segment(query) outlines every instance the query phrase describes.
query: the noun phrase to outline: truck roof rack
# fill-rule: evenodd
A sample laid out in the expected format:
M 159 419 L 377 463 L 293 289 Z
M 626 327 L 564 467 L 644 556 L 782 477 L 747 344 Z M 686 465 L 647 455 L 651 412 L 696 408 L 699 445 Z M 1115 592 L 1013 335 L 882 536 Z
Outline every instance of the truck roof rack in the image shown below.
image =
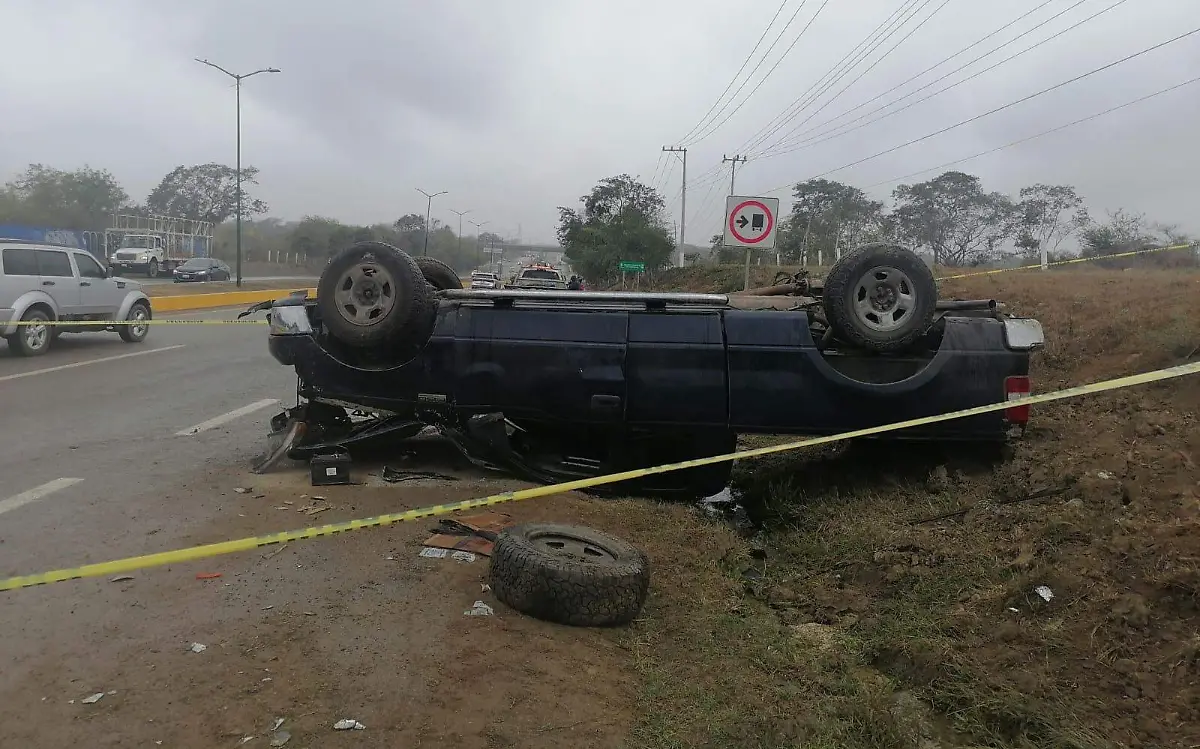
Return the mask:
M 697 306 L 728 306 L 729 297 L 721 294 L 685 293 L 652 293 L 640 292 L 555 290 L 449 289 L 438 293 L 445 299 L 468 301 L 489 301 L 498 305 L 511 305 L 515 302 L 539 302 L 610 303 L 644 305 L 648 308 L 660 308 L 670 305 Z

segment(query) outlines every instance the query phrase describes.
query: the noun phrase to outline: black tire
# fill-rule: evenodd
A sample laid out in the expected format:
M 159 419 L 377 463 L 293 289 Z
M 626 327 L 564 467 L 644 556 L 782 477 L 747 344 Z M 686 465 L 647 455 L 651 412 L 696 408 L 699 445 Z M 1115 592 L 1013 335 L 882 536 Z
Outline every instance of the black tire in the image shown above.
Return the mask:
M 578 626 L 611 626 L 629 623 L 637 617 L 648 595 L 650 578 L 649 561 L 642 551 L 625 541 L 586 527 L 532 522 L 507 529 L 498 536 L 492 555 L 489 575 L 491 588 L 497 599 L 520 612 L 554 623 Z
M 388 244 L 375 241 L 362 241 L 338 253 L 325 268 L 318 283 L 317 303 L 324 324 L 332 337 L 345 344 L 359 348 L 411 349 L 423 346 L 431 335 L 437 307 L 430 285 L 426 283 L 418 266 L 406 253 Z
M 149 325 L 122 324 L 117 326 L 119 337 L 127 343 L 140 343 L 148 336 Z M 144 302 L 140 301 L 133 304 L 125 319 L 129 321 L 144 319 L 147 323 L 152 317 L 150 305 Z
M 40 326 L 36 323 L 46 323 L 51 321 L 51 315 L 42 309 L 36 307 L 25 312 L 20 321 L 27 325 L 18 326 L 17 332 L 7 338 L 10 349 L 19 355 L 29 357 L 42 355 L 48 352 L 54 337 L 51 331 L 51 325 Z
M 415 259 L 426 281 L 437 290 L 456 289 L 463 289 L 461 279 L 452 267 L 437 259 L 423 256 Z
M 937 297 L 936 281 L 929 267 L 913 252 L 901 246 L 887 243 L 873 243 L 859 247 L 836 263 L 825 279 L 822 299 L 825 315 L 837 337 L 854 346 L 880 353 L 901 351 L 909 347 L 930 329 L 935 312 Z M 900 294 L 910 296 L 906 305 Z
M 147 276 L 150 278 L 157 278 L 159 274 L 159 265 L 156 259 L 151 259 L 148 266 L 147 271 Z

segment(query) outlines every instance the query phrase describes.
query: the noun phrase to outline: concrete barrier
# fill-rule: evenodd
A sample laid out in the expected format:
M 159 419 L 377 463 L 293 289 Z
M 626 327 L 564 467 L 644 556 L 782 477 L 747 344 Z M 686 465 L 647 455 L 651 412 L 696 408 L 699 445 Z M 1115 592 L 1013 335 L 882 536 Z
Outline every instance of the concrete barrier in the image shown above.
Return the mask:
M 152 311 L 156 315 L 166 312 L 188 311 L 247 305 L 285 297 L 295 291 L 306 291 L 311 298 L 316 296 L 316 288 L 306 289 L 278 289 L 171 296 L 150 297 Z

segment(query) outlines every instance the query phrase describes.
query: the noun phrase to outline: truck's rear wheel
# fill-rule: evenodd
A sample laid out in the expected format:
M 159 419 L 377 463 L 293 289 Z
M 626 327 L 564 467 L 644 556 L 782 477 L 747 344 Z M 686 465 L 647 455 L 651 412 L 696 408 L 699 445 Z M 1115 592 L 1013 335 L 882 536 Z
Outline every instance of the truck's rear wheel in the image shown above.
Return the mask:
M 837 336 L 849 344 L 876 352 L 893 352 L 907 349 L 928 330 L 933 321 L 937 298 L 937 286 L 931 270 L 915 253 L 901 246 L 887 243 L 872 243 L 860 247 L 837 262 L 826 278 L 822 296 L 825 315 Z
M 426 281 L 437 290 L 456 289 L 463 288 L 461 279 L 455 271 L 447 264 L 434 258 L 424 256 L 415 259 Z
M 148 265 L 147 272 L 147 276 L 151 278 L 157 278 L 159 274 L 159 265 L 156 259 L 151 259 Z
M 325 326 L 333 338 L 352 347 L 410 350 L 427 342 L 432 330 L 436 309 L 431 287 L 412 258 L 397 248 L 382 242 L 364 241 L 355 244 L 335 256 L 324 269 L 318 285 L 317 303 Z

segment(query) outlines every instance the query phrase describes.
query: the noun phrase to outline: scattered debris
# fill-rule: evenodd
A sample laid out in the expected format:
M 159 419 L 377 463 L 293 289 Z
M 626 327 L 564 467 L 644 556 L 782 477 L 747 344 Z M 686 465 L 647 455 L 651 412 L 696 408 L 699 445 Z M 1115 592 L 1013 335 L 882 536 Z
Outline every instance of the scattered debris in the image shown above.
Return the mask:
M 94 704 L 96 703 L 105 696 L 105 692 L 97 692 L 79 701 L 84 704 Z
M 489 592 L 491 591 L 491 587 L 489 584 L 483 583 L 481 585 L 481 592 Z
M 1097 471 L 1097 477 L 1103 480 L 1112 480 L 1114 477 L 1114 475 L 1106 471 Z
M 252 492 L 252 488 L 242 487 L 236 487 L 234 490 L 235 493 L 242 494 L 247 494 Z
M 419 556 L 427 558 L 445 558 L 450 553 L 445 549 L 428 547 L 424 547 L 419 554 Z
M 424 546 L 472 553 L 476 555 L 490 557 L 494 543 L 498 534 L 513 524 L 512 518 L 508 514 L 487 512 L 474 515 L 443 519 L 439 523 L 433 530 L 434 535 L 425 540 Z
M 464 616 L 490 616 L 494 614 L 494 609 L 483 601 L 477 600 L 473 605 L 471 609 L 464 611 Z
M 282 747 L 287 744 L 291 737 L 291 734 L 287 731 L 280 731 L 275 734 L 270 743 L 270 747 Z
M 261 555 L 262 560 L 267 560 L 279 554 L 288 547 L 288 542 L 284 542 L 275 549 L 265 554 Z
M 450 554 L 451 558 L 457 561 L 467 563 L 471 563 L 475 561 L 477 557 L 474 553 L 463 551 L 455 551 Z
M 271 729 L 272 732 L 278 731 L 281 725 L 285 722 L 285 718 L 276 718 L 273 725 Z
M 136 579 L 131 575 L 119 575 L 110 579 L 110 582 L 117 582 L 130 581 Z
M 198 580 L 208 580 L 217 579 L 222 577 L 222 573 L 197 573 L 195 577 Z
M 203 644 L 197 642 L 193 642 L 189 648 L 192 653 L 200 653 L 204 652 L 207 648 L 207 646 Z
M 1045 602 L 1049 602 L 1054 596 L 1053 591 L 1048 586 L 1042 585 L 1035 588 L 1034 592 L 1038 594 Z
M 451 481 L 457 481 L 459 477 L 440 473 L 419 470 L 407 469 L 397 469 L 385 466 L 382 472 L 382 477 L 385 482 L 392 483 L 398 483 L 406 481 L 429 479 Z
M 256 737 L 253 736 L 245 736 L 240 740 L 239 745 L 243 745 L 251 741 Z
M 344 719 L 334 723 L 334 730 L 364 730 L 365 726 L 361 723 L 352 719 Z

